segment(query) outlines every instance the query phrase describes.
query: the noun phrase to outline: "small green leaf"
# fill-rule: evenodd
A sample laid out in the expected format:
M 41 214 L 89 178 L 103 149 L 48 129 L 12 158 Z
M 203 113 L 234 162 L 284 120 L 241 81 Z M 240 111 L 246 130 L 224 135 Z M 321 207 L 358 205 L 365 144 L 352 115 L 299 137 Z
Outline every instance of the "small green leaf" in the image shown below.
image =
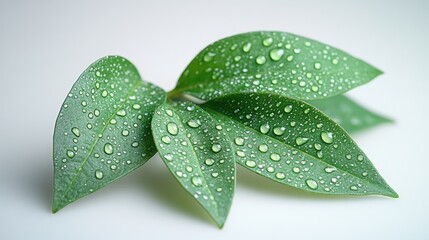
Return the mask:
M 308 101 L 308 103 L 314 106 L 327 115 L 335 121 L 349 133 L 353 133 L 374 127 L 381 124 L 385 123 L 389 123 L 393 122 L 391 119 L 384 117 L 373 112 L 361 106 L 349 98 L 342 95 L 331 97 L 331 98 L 316 100 Z
M 340 50 L 310 39 L 284 32 L 250 32 L 229 37 L 218 41 L 208 46 L 197 55 L 188 66 L 180 78 L 175 89 L 169 95 L 173 97 L 182 94 L 188 94 L 203 100 L 209 100 L 217 97 L 240 92 L 270 92 L 306 100 L 325 98 L 343 93 L 353 88 L 366 83 L 382 73 L 381 71 L 362 61 Z
M 160 155 L 169 169 L 182 186 L 202 205 L 215 221 L 218 226 L 222 227 L 226 220 L 232 201 L 235 185 L 235 166 L 234 155 L 232 155 L 231 146 L 228 135 L 224 129 L 207 113 L 194 104 L 182 102 L 184 103 L 165 104 L 159 106 L 155 112 L 152 123 L 152 128 L 154 139 Z
M 74 201 L 99 189 L 111 182 L 125 175 L 143 164 L 157 152 L 151 134 L 150 125 L 155 108 L 165 101 L 165 91 L 149 83 L 142 81 L 135 67 L 127 60 L 118 56 L 108 56 L 97 61 L 84 71 L 72 88 L 62 106 L 56 122 L 54 137 L 54 193 L 53 212 L 57 211 Z
M 237 163 L 261 175 L 281 183 L 309 191 L 328 194 L 366 195 L 373 194 L 379 194 L 392 197 L 398 196 L 385 182 L 373 166 L 368 158 L 344 130 L 326 116 L 313 107 L 301 101 L 281 96 L 262 93 L 252 94 L 247 93 L 231 95 L 212 100 L 201 106 L 218 120 L 229 133 L 233 143 L 233 150 L 237 156 Z

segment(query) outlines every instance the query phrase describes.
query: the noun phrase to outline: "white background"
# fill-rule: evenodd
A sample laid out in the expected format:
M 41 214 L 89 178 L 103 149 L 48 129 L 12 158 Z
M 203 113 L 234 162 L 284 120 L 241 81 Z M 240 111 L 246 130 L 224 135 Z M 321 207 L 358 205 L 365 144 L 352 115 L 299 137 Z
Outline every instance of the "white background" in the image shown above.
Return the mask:
M 0 2 L 0 239 L 9 239 L 256 239 L 428 239 L 429 206 L 428 111 L 429 3 L 425 1 L 347 1 L 343 0 L 333 1 L 218 1 L 21 1 L 13 0 Z M 200 206 L 182 190 L 157 156 L 129 176 L 65 208 L 55 215 L 50 212 L 52 193 L 52 137 L 55 119 L 62 102 L 75 80 L 86 67 L 100 57 L 113 54 L 122 55 L 135 63 L 144 79 L 170 90 L 183 69 L 196 53 L 211 42 L 230 35 L 255 30 L 277 30 L 290 32 L 316 39 L 337 47 L 363 59 L 383 70 L 386 74 L 367 85 L 350 92 L 351 96 L 368 107 L 396 119 L 396 124 L 384 126 L 353 136 L 387 181 L 400 195 L 399 200 L 380 197 L 333 197 L 311 194 L 289 188 L 250 174 L 239 168 L 236 194 L 229 217 L 223 230 L 219 230 Z

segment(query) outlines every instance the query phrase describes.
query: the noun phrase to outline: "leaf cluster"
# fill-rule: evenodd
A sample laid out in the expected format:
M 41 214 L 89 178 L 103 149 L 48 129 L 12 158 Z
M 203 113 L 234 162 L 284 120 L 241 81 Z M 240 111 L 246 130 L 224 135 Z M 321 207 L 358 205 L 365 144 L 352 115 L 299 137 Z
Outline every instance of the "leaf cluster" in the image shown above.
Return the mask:
M 381 195 L 397 197 L 396 193 L 383 179 L 365 154 L 347 134 L 392 121 L 366 109 L 342 94 L 373 79 L 383 72 L 361 60 L 333 47 L 304 37 L 282 32 L 250 32 L 222 39 L 203 49 L 191 62 L 180 77 L 175 88 L 168 93 L 151 83 L 143 81 L 134 65 L 120 56 L 110 56 L 99 59 L 85 70 L 73 86 L 63 103 L 56 122 L 54 137 L 54 192 L 53 213 L 58 210 L 124 176 L 145 163 L 157 152 L 178 182 L 210 215 L 219 227 L 224 226 L 233 198 L 236 179 L 236 164 L 240 165 L 253 172 L 277 182 L 307 191 L 325 194 L 348 195 Z

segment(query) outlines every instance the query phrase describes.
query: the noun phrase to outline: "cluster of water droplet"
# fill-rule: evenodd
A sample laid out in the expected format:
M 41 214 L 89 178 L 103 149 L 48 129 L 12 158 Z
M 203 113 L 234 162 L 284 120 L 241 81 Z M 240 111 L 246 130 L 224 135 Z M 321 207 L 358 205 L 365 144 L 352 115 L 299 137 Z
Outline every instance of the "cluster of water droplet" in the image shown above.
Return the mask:
M 371 163 L 367 160 L 362 152 L 343 130 L 325 116 L 310 106 L 291 99 L 267 94 L 258 96 L 244 95 L 239 98 L 233 96 L 211 101 L 203 106 L 215 116 L 221 116 L 234 143 L 233 147 L 239 163 L 260 174 L 295 187 L 330 193 L 350 193 L 350 191 L 358 191 L 362 193 L 368 193 L 372 191 L 370 184 L 364 184 L 380 177 L 374 172 L 363 171 L 360 169 L 373 169 Z
M 360 68 L 356 66 L 365 65 L 360 60 L 351 59 L 343 52 L 312 40 L 286 33 L 270 32 L 250 33 L 221 40 L 209 46 L 201 52 L 197 58 L 188 66 L 178 84 L 178 88 L 184 88 L 189 93 L 205 100 L 211 99 L 232 92 L 237 92 L 236 87 L 243 91 L 253 91 L 286 93 L 291 96 L 307 99 L 325 97 L 334 93 L 343 92 L 352 87 L 359 85 L 359 81 L 369 81 L 371 73 L 367 73 L 364 67 Z M 351 71 L 355 66 L 358 71 Z
M 105 183 L 96 180 L 106 179 L 115 179 L 142 164 L 156 152 L 152 144 L 152 139 L 150 131 L 150 124 L 154 110 L 165 98 L 162 90 L 149 83 L 142 82 L 138 74 L 132 65 L 126 66 L 128 62 L 121 58 L 112 57 L 103 59 L 85 71 L 72 89 L 63 105 L 59 115 L 56 128 L 54 160 L 57 174 L 63 176 L 56 179 L 67 179 L 67 187 L 57 183 L 58 190 L 64 194 L 79 195 L 94 191 Z M 83 186 L 77 187 L 71 187 L 76 184 Z
M 214 121 L 209 115 L 198 107 L 190 103 L 177 103 L 175 106 L 163 105 L 156 110 L 152 127 L 159 152 L 168 167 L 189 193 L 193 195 L 202 205 L 208 209 L 217 209 L 220 211 L 228 211 L 229 207 L 227 207 L 231 200 L 234 186 L 235 170 L 234 160 L 231 156 L 230 144 L 226 133 L 221 126 Z M 221 209 L 222 207 L 217 205 L 223 205 L 227 209 Z

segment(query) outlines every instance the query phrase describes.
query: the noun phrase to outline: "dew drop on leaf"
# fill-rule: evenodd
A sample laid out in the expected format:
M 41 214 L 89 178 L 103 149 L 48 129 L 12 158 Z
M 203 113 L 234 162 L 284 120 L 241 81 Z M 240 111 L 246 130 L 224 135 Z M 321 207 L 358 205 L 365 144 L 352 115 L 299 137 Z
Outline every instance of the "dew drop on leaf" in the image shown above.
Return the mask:
M 203 182 L 203 179 L 199 176 L 195 176 L 191 178 L 191 181 L 194 186 L 198 187 L 202 186 Z
M 314 190 L 318 188 L 318 184 L 315 180 L 311 179 L 307 179 L 305 182 L 306 184 L 309 188 Z
M 104 177 L 104 173 L 100 170 L 97 170 L 96 169 L 95 174 L 96 179 L 102 179 Z
M 301 137 L 297 137 L 295 141 L 298 146 L 300 146 L 306 143 L 306 141 L 307 143 L 309 139 L 307 138 Z
M 331 144 L 333 141 L 333 134 L 330 132 L 322 132 L 321 135 L 321 137 L 323 141 L 324 142 L 328 144 Z
M 109 155 L 112 155 L 113 153 L 113 147 L 110 143 L 106 143 L 104 146 L 104 152 Z
M 247 160 L 245 163 L 245 165 L 252 168 L 256 166 L 256 162 L 255 161 Z
M 168 136 L 163 136 L 162 138 L 161 136 L 161 141 L 165 143 L 165 144 L 169 144 L 171 142 L 171 138 Z
M 71 130 L 73 134 L 77 137 L 80 137 L 80 132 L 78 128 L 77 127 L 73 127 Z
M 236 145 L 240 146 L 244 145 L 244 139 L 240 137 L 236 137 L 234 141 Z
M 263 134 L 265 134 L 269 132 L 270 126 L 268 124 L 264 124 L 260 126 L 260 132 Z
M 171 122 L 167 124 L 167 131 L 172 135 L 177 135 L 178 133 L 178 127 L 176 123 L 172 122 Z
M 221 151 L 222 148 L 220 144 L 213 144 L 212 147 L 212 151 L 216 153 Z
M 274 61 L 279 61 L 284 54 L 284 50 L 282 49 L 272 49 L 269 54 L 270 58 Z

